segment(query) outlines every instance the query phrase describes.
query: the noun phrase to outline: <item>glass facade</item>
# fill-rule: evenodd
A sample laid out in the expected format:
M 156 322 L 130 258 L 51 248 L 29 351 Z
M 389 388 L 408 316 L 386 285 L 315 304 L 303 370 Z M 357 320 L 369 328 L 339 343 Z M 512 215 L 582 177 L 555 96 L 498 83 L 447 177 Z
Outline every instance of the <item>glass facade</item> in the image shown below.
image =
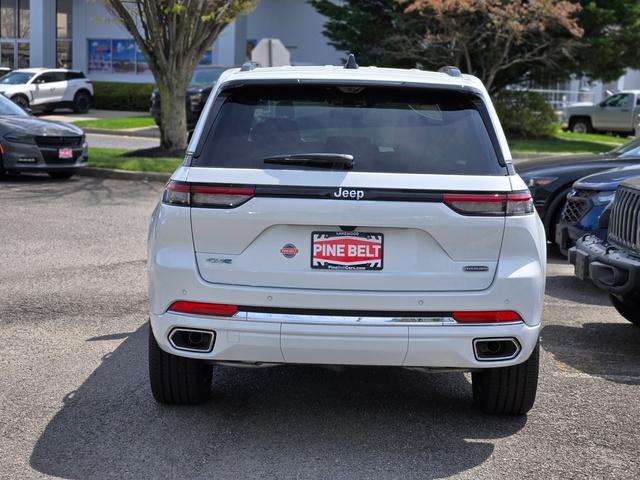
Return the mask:
M 2 67 L 17 68 L 28 67 L 30 58 L 29 49 L 30 27 L 30 0 L 0 0 L 0 63 Z
M 2 42 L 0 45 L 0 66 L 5 67 L 14 68 L 14 44 L 10 43 Z
M 16 38 L 16 31 L 17 21 L 16 8 L 17 4 L 16 0 L 0 0 L 0 37 L 5 38 Z
M 30 0 L 19 0 L 18 5 L 18 23 L 17 27 L 18 33 L 19 38 L 30 39 Z
M 56 66 L 59 68 L 72 68 L 73 63 L 72 52 L 72 0 L 56 0 Z

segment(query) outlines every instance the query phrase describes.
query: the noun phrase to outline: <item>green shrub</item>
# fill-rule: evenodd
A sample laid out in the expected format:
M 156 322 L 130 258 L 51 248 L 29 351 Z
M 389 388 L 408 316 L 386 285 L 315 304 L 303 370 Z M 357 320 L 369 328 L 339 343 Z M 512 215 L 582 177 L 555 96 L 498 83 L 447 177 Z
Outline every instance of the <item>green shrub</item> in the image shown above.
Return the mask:
M 94 109 L 129 111 L 148 111 L 150 104 L 150 95 L 155 86 L 154 84 L 93 81 L 94 91 Z
M 493 100 L 502 126 L 508 138 L 541 138 L 553 136 L 558 127 L 556 116 L 553 109 L 543 96 L 535 92 L 513 91 L 503 91 Z

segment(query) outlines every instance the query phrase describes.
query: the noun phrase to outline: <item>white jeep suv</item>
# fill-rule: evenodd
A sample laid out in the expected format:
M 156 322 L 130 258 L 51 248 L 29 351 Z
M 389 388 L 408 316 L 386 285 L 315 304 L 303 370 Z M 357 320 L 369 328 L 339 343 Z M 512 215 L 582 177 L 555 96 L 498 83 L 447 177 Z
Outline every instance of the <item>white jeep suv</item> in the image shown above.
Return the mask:
M 212 365 L 312 364 L 423 367 L 472 371 L 474 401 L 483 411 L 524 415 L 533 405 L 537 388 L 540 326 L 545 283 L 546 237 L 525 184 L 513 170 L 509 149 L 489 96 L 479 80 L 450 67 L 438 72 L 358 67 L 353 60 L 344 67 L 241 68 L 225 71 L 215 87 L 196 128 L 183 165 L 172 176 L 152 217 L 149 234 L 148 263 L 150 306 L 149 361 L 151 389 L 157 401 L 173 404 L 196 403 L 206 399 L 211 387 Z
M 94 92 L 92 83 L 85 76 L 82 72 L 63 69 L 29 68 L 16 70 L 0 77 L 0 92 L 25 109 L 30 109 L 45 112 L 50 112 L 57 108 L 70 108 L 77 113 L 86 113 L 92 105 Z

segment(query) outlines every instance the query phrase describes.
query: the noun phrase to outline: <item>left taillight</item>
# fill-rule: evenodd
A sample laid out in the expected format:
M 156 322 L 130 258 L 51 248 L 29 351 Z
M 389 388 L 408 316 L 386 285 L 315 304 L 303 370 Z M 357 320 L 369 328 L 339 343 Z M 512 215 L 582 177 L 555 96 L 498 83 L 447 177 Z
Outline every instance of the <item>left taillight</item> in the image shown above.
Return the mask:
M 234 305 L 197 302 L 185 301 L 176 301 L 169 307 L 168 311 L 179 313 L 213 316 L 225 316 L 230 317 L 236 314 L 238 310 L 238 307 Z
M 185 206 L 199 208 L 235 208 L 245 203 L 255 195 L 255 188 L 250 186 L 222 186 L 200 185 L 173 181 L 169 181 L 166 185 L 162 200 L 165 204 L 177 206 Z
M 443 202 L 453 210 L 463 215 L 494 216 L 514 216 L 531 214 L 534 210 L 533 203 L 530 193 L 528 192 L 476 194 L 455 193 L 443 195 Z

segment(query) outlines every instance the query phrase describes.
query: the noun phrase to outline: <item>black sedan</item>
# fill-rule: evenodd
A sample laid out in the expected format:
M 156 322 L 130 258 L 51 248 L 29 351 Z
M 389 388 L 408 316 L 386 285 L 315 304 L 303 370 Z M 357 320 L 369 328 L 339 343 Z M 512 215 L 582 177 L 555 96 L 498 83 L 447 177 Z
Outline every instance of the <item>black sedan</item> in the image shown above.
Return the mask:
M 537 210 L 544 224 L 548 241 L 553 242 L 555 237 L 555 227 L 558 222 L 568 194 L 574 182 L 586 176 L 616 167 L 640 164 L 640 139 L 636 139 L 610 152 L 596 155 L 547 157 L 519 162 L 515 165 L 516 171 L 523 179 L 530 189 Z
M 199 67 L 195 69 L 186 92 L 187 129 L 190 131 L 194 129 L 196 124 L 215 83 L 225 70 L 231 67 L 209 66 L 207 67 Z M 151 93 L 150 110 L 150 114 L 158 125 L 160 125 L 161 117 L 160 94 L 157 88 Z
M 32 116 L 4 96 L 0 94 L 0 176 L 7 172 L 11 173 L 20 172 L 45 172 L 54 178 L 70 178 L 78 169 L 86 166 L 88 160 L 87 145 L 84 133 L 81 129 L 69 124 L 39 119 Z

